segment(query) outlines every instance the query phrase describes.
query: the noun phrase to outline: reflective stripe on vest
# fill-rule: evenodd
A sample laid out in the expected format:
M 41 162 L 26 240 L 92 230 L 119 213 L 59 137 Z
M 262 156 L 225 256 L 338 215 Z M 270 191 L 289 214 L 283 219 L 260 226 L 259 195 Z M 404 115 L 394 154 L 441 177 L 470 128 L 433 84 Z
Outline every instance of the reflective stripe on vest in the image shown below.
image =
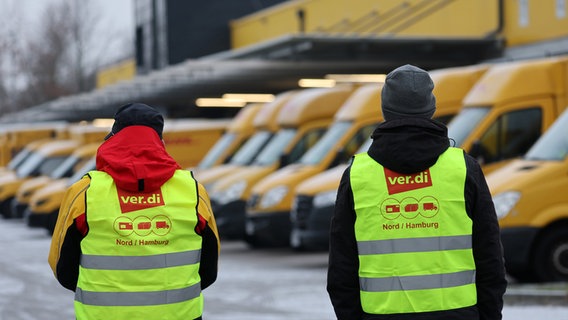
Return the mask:
M 75 293 L 75 300 L 82 302 L 84 304 L 98 306 L 147 306 L 169 304 L 187 301 L 199 297 L 200 293 L 201 293 L 200 284 L 196 284 L 189 287 L 180 289 L 169 290 L 153 292 L 101 292 L 85 291 L 79 288 L 78 287 Z
M 89 255 L 85 254 L 81 255 L 81 265 L 83 268 L 94 269 L 117 270 L 137 270 L 163 268 L 178 266 L 189 265 L 199 263 L 201 252 L 201 250 L 191 250 L 193 251 L 180 252 L 147 256 L 129 256 L 131 257 L 119 256 Z
M 82 253 L 75 299 L 76 319 L 117 319 L 138 318 L 142 315 L 149 319 L 193 319 L 202 316 L 203 302 L 200 288 L 199 265 L 201 253 L 201 237 L 194 231 L 198 222 L 197 211 L 197 184 L 188 170 L 177 170 L 171 179 L 155 192 L 134 194 L 117 189 L 112 178 L 108 174 L 98 171 L 90 171 L 91 183 L 86 195 L 86 216 L 89 231 L 81 243 Z
M 366 241 L 361 241 L 357 243 L 359 255 L 396 253 L 411 252 L 423 252 L 441 250 L 470 249 L 472 245 L 471 236 L 444 236 L 446 237 L 428 238 L 421 238 L 395 239 Z
M 459 272 L 440 274 L 413 276 L 403 276 L 387 278 L 361 278 L 361 291 L 378 292 L 396 291 L 409 290 L 437 289 L 467 285 L 475 281 L 475 271 L 471 270 L 468 270 Z
M 359 273 L 362 309 L 371 314 L 416 313 L 460 308 L 476 305 L 475 270 L 471 243 L 472 222 L 465 210 L 464 188 L 466 175 L 465 161 L 462 149 L 450 148 L 438 158 L 437 164 L 423 172 L 410 175 L 397 174 L 384 168 L 365 153 L 356 155 L 350 170 L 350 176 L 356 214 L 355 231 L 359 256 Z

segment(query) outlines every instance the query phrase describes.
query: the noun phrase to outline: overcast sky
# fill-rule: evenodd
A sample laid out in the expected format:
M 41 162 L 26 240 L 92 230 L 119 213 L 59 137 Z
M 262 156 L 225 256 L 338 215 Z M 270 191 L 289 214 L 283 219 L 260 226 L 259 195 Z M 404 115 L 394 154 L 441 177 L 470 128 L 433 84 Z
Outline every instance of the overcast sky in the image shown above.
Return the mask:
M 100 6 L 104 13 L 105 18 L 108 18 L 109 21 L 123 30 L 129 29 L 133 30 L 134 19 L 133 4 L 134 0 L 95 0 L 99 7 Z M 0 0 L 0 11 L 6 8 L 14 5 L 20 7 L 25 14 L 26 20 L 32 23 L 40 17 L 42 9 L 44 8 L 46 4 L 56 1 L 75 1 L 73 0 Z
M 134 0 L 94 0 L 95 4 L 101 9 L 102 13 L 103 24 L 110 32 L 122 34 L 134 38 L 134 13 L 133 6 Z M 82 0 L 0 0 L 0 17 L 2 13 L 11 12 L 21 17 L 21 24 L 24 28 L 20 36 L 26 36 L 27 32 L 33 32 L 34 28 L 40 19 L 43 10 L 48 3 L 58 1 L 84 1 Z M 114 50 L 108 50 L 109 54 L 113 54 Z

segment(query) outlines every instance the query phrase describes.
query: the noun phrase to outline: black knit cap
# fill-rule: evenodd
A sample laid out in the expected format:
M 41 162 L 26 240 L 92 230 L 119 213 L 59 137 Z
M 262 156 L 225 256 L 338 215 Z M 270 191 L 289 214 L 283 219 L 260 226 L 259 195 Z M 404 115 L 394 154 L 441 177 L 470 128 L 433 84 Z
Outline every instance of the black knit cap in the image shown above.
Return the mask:
M 161 140 L 164 124 L 164 120 L 161 114 L 155 109 L 145 104 L 139 103 L 132 103 L 121 106 L 115 114 L 114 117 L 115 121 L 109 134 L 104 138 L 106 140 L 126 127 L 136 125 L 141 125 L 153 128 L 158 134 Z

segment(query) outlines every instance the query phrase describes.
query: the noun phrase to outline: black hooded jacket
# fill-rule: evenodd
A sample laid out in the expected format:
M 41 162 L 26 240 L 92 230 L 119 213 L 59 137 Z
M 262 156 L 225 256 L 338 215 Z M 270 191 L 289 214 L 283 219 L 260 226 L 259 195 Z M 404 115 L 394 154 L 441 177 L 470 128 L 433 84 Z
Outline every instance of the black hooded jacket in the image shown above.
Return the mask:
M 355 220 L 354 202 L 350 180 L 350 165 L 346 170 L 341 179 L 331 226 L 329 262 L 327 289 L 336 314 L 339 320 L 380 319 L 400 320 L 405 319 L 421 320 L 434 319 L 439 320 L 450 319 L 454 320 L 467 319 L 495 320 L 502 318 L 503 296 L 507 286 L 498 222 L 490 193 L 481 169 L 478 162 L 464 152 L 467 171 L 465 187 L 466 212 L 473 222 L 472 238 L 473 252 L 476 268 L 477 305 L 453 310 L 407 314 L 373 315 L 363 313 L 361 305 L 358 272 L 359 265 L 354 226 Z M 390 120 L 379 125 L 372 135 L 373 142 L 368 151 L 369 156 L 385 167 L 395 172 L 408 174 L 420 172 L 434 165 L 439 157 L 451 144 L 447 136 L 447 129 L 442 123 L 424 118 L 407 118 Z

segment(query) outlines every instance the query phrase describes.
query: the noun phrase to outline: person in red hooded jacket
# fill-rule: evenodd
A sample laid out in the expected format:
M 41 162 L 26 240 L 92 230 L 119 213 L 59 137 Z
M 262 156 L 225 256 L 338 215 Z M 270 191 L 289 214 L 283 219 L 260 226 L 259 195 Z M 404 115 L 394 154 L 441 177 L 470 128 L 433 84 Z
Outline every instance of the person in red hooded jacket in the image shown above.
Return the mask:
M 202 291 L 216 281 L 220 243 L 215 221 L 206 189 L 194 179 L 191 171 L 183 170 L 167 152 L 162 137 L 164 120 L 161 114 L 152 107 L 139 103 L 132 103 L 119 108 L 111 131 L 99 148 L 96 157 L 96 169 L 69 187 L 62 202 L 52 239 L 48 261 L 58 282 L 64 287 L 75 292 L 75 312 L 77 319 L 201 319 L 203 308 Z

